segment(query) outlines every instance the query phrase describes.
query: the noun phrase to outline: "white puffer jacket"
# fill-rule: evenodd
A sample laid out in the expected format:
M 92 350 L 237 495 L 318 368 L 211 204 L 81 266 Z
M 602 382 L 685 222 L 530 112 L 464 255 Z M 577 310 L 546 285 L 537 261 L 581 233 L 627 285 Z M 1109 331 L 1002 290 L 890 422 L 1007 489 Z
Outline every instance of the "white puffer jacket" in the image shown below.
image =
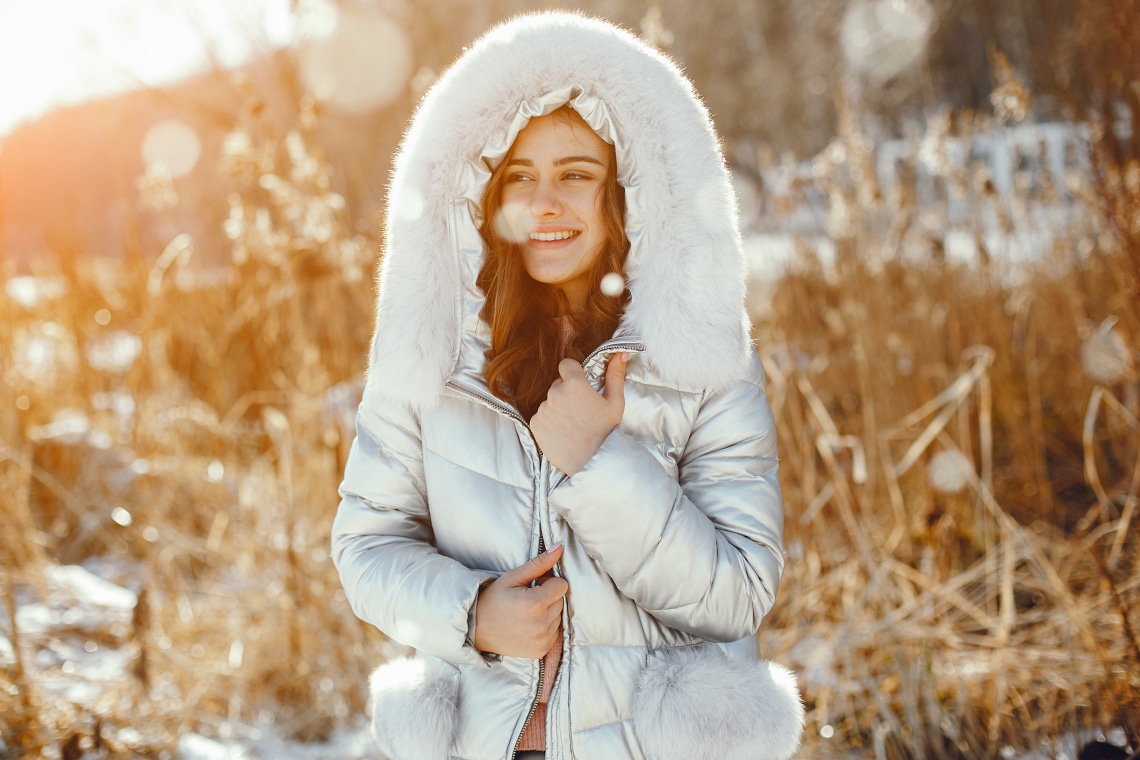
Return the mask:
M 350 601 L 358 616 L 417 650 L 416 658 L 384 665 L 373 675 L 374 731 L 383 756 L 395 760 L 511 760 L 543 678 L 540 661 L 508 657 L 489 663 L 467 643 L 469 617 L 481 582 L 522 564 L 538 552 L 540 542 L 565 544 L 557 572 L 568 581 L 562 658 L 548 706 L 546 756 L 552 760 L 786 758 L 798 745 L 804 715 L 792 674 L 759 658 L 755 633 L 773 602 L 782 570 L 782 504 L 777 472 L 775 429 L 743 307 L 745 273 L 734 196 L 710 119 L 685 77 L 670 61 L 623 30 L 576 14 L 527 15 L 496 28 L 475 43 L 426 95 L 404 140 L 390 189 L 379 307 L 369 375 L 333 530 L 333 555 Z M 618 179 L 626 189 L 630 301 L 618 333 L 585 362 L 587 375 L 599 389 L 610 354 L 630 350 L 624 419 L 580 472 L 568 478 L 544 460 L 519 413 L 490 394 L 481 374 L 490 331 L 479 316 L 482 294 L 474 282 L 482 262 L 478 203 L 486 180 L 528 119 L 568 103 L 617 151 Z

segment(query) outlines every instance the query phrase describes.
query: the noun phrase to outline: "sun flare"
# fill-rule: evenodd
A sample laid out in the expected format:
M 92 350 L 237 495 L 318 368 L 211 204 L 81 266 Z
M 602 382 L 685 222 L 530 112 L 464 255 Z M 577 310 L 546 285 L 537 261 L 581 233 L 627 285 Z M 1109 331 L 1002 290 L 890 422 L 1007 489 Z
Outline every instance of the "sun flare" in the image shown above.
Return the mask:
M 105 0 L 97 4 L 80 0 L 14 0 L 0 4 L 0 93 L 0 136 L 21 122 L 44 113 L 55 106 L 79 102 L 102 95 L 175 81 L 215 62 L 224 66 L 236 66 L 262 48 L 284 46 L 292 41 L 296 32 L 287 0 L 196 0 Z

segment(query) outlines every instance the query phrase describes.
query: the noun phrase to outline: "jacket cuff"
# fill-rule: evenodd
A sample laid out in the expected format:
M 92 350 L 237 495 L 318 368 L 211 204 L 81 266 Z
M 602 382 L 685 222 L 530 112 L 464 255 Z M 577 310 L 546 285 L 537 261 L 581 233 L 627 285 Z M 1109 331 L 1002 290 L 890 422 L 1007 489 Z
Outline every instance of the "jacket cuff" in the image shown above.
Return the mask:
M 483 659 L 488 666 L 493 662 L 501 661 L 502 657 L 497 654 L 480 650 L 475 646 L 477 618 L 477 606 L 479 594 L 484 588 L 492 583 L 495 579 L 493 576 L 485 579 L 480 583 L 474 599 L 471 604 L 468 613 L 468 629 L 465 644 L 476 651 Z
M 446 580 L 438 577 L 434 580 L 421 578 L 416 580 L 430 584 L 433 588 L 450 584 L 450 592 L 444 591 L 444 598 L 414 593 L 405 595 L 414 606 L 409 612 L 396 612 L 397 618 L 403 625 L 396 628 L 393 638 L 455 666 L 468 666 L 485 667 L 485 661 L 475 648 L 468 643 L 469 618 L 478 596 L 478 590 L 483 582 L 494 577 L 491 573 L 462 568 L 463 579 Z M 433 609 L 444 616 L 430 621 L 429 616 L 418 616 L 425 610 Z

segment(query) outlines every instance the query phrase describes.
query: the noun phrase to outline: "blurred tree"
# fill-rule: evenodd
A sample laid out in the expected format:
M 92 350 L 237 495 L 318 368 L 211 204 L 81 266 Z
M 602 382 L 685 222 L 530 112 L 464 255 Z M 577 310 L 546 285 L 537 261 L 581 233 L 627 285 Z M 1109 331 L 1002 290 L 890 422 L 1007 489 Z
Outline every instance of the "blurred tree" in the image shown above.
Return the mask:
M 1077 8 L 1073 37 L 1071 95 L 1081 114 L 1097 114 L 1101 122 L 1107 127 L 1105 137 L 1115 163 L 1122 163 L 1127 158 L 1140 159 L 1140 0 L 1074 0 Z
M 903 136 L 906 128 L 945 108 L 991 112 L 990 94 L 999 83 L 999 53 L 1032 94 L 1030 118 L 1040 121 L 1094 117 L 1116 128 L 1107 130 L 1106 149 L 1117 163 L 1140 151 L 1140 0 L 704 0 L 697 9 L 685 0 L 581 0 L 576 7 L 645 34 L 686 69 L 711 111 L 732 160 L 746 170 L 756 169 L 757 147 L 802 157 L 818 154 L 836 134 L 838 95 L 845 91 L 870 137 L 877 141 Z M 142 174 L 137 147 L 147 128 L 161 118 L 179 118 L 199 130 L 204 156 L 216 155 L 222 134 L 232 125 L 239 107 L 228 72 L 213 71 L 165 88 L 122 95 L 48 115 L 6 136 L 0 207 L 5 222 L 0 243 L 11 257 L 31 262 L 44 252 L 44 233 L 66 218 L 86 235 L 90 249 L 118 253 L 124 249 L 122 195 L 108 178 Z M 393 102 L 359 114 L 324 108 L 313 139 L 323 147 L 355 231 L 376 230 L 393 151 L 419 96 L 475 36 L 502 19 L 535 7 L 533 0 L 435 0 L 335 0 L 343 8 L 383 13 L 405 32 L 412 59 L 410 80 Z M 139 228 L 139 245 L 148 256 L 179 232 L 188 231 L 209 250 L 221 249 L 220 225 L 227 211 L 214 163 L 205 159 L 179 187 L 180 205 Z M 295 125 L 305 90 L 297 50 L 271 50 L 267 41 L 262 56 L 241 69 L 258 91 L 270 117 L 282 131 Z M 61 199 L 74 198 L 81 217 L 71 216 Z M 556 0 L 543 0 L 538 7 L 558 7 Z

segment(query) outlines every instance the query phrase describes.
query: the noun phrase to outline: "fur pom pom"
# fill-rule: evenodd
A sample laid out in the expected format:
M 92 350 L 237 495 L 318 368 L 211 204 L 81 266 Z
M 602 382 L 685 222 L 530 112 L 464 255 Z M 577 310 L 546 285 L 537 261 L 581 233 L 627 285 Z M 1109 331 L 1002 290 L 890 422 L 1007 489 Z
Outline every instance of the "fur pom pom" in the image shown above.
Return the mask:
M 372 734 L 384 760 L 447 760 L 456 724 L 458 681 L 445 673 L 429 672 L 425 661 L 414 658 L 404 658 L 384 664 L 376 669 L 370 679 L 372 703 Z
M 781 666 L 767 661 L 747 662 L 729 658 L 718 648 L 708 645 L 676 649 L 651 655 L 649 663 L 639 678 L 633 706 L 633 727 L 647 757 L 657 760 L 785 760 L 794 754 L 800 743 L 804 721 L 804 711 L 793 674 Z

